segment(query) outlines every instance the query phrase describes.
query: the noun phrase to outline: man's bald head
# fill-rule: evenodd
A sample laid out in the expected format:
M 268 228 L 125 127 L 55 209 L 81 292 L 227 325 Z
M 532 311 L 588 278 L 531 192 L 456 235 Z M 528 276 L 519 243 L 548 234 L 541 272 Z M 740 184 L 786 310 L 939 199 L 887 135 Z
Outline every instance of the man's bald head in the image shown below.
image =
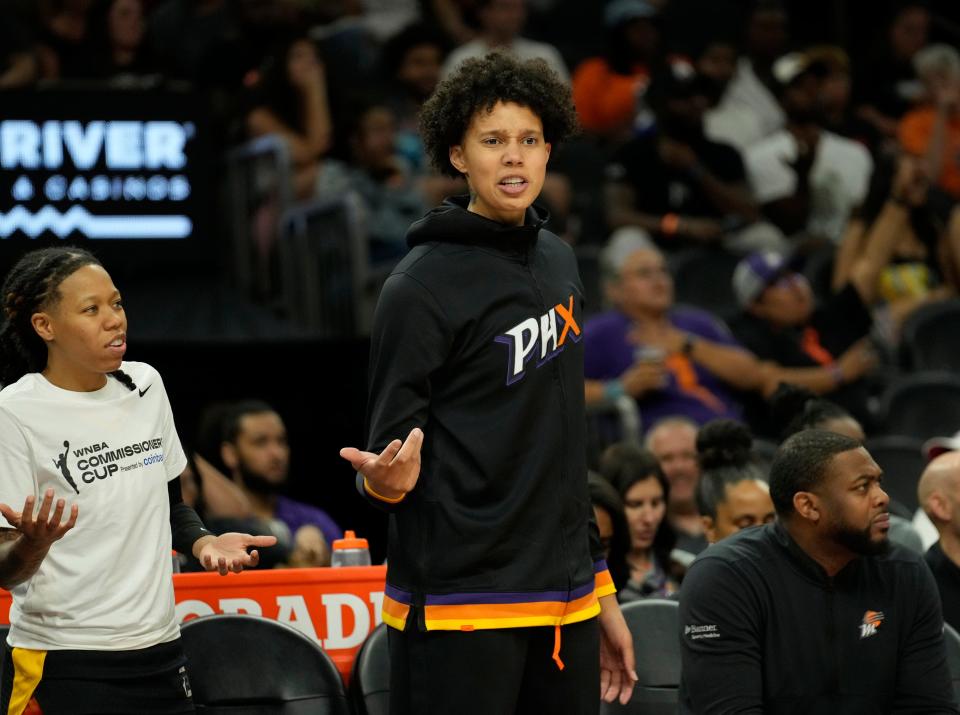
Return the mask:
M 918 483 L 918 499 L 921 506 L 941 533 L 945 527 L 952 524 L 955 531 L 960 531 L 960 451 L 951 451 L 938 456 L 928 464 Z

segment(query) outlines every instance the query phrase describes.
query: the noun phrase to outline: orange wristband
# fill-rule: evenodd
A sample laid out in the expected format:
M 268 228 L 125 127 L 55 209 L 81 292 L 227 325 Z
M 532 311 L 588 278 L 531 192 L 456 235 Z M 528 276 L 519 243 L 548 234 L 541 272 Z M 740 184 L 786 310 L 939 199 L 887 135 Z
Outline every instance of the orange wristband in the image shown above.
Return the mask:
M 660 224 L 660 228 L 662 233 L 667 236 L 672 236 L 676 234 L 679 226 L 680 220 L 678 215 L 674 213 L 668 213 L 663 215 Z
M 371 487 L 367 479 L 364 476 L 363 481 L 363 486 L 367 493 L 379 500 L 391 504 L 395 504 L 400 502 L 405 498 L 405 494 L 397 498 L 389 498 L 378 493 L 373 489 Z

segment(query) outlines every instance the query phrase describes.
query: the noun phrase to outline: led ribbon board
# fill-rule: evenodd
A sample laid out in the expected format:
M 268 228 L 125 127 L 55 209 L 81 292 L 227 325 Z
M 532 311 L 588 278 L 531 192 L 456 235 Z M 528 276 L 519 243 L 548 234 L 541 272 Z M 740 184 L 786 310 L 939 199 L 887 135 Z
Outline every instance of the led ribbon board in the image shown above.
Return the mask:
M 50 237 L 98 240 L 184 240 L 195 234 L 198 209 L 198 166 L 203 160 L 200 150 L 203 140 L 193 115 L 198 103 L 187 93 L 155 89 L 147 91 L 72 88 L 3 95 L 5 108 L 0 123 L 0 239 Z

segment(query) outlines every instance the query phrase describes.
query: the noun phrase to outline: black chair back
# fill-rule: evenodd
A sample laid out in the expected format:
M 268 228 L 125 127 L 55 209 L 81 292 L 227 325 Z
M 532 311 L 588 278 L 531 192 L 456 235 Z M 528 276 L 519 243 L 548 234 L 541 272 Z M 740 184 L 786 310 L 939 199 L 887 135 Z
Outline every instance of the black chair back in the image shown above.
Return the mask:
M 678 712 L 681 659 L 679 628 L 679 606 L 677 602 L 663 599 L 648 599 L 625 604 L 622 608 L 624 617 L 633 636 L 636 670 L 639 680 L 635 687 L 633 697 L 627 705 L 604 703 L 601 710 L 603 715 L 674 715 Z
M 960 377 L 948 372 L 922 372 L 899 377 L 888 386 L 881 399 L 880 424 L 883 432 L 914 437 L 923 440 L 936 436 L 951 435 L 960 430 Z
M 948 665 L 953 686 L 955 704 L 960 705 L 960 633 L 949 624 L 944 622 L 944 637 L 946 648 Z
M 922 473 L 926 466 L 926 461 L 922 452 L 922 440 L 912 437 L 900 435 L 885 435 L 868 439 L 865 445 L 871 455 L 883 471 L 883 488 L 891 498 L 903 505 L 911 515 L 918 507 L 917 484 Z
M 183 645 L 188 661 L 188 671 L 197 712 L 216 715 L 351 715 L 341 678 L 332 661 L 317 643 L 292 627 L 270 619 L 249 615 L 224 614 L 204 617 L 189 621 L 181 627 Z
M 387 625 L 381 624 L 369 634 L 361 647 L 354 661 L 351 679 L 352 702 L 358 715 L 389 715 L 390 665 Z
M 915 370 L 960 370 L 960 298 L 923 305 L 913 312 L 903 323 L 901 343 L 902 360 L 906 366 Z

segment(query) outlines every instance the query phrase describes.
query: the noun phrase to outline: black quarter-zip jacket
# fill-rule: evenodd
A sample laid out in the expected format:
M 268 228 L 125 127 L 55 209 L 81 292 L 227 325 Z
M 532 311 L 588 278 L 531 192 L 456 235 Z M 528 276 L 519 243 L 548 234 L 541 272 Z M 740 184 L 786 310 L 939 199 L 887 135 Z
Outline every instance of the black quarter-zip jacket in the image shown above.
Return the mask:
M 582 325 L 583 293 L 572 249 L 543 227 L 545 216 L 535 208 L 528 209 L 523 227 L 506 226 L 466 210 L 466 196 L 447 200 L 412 226 L 407 237 L 411 249 L 385 282 L 375 314 L 371 348 L 368 450 L 375 452 L 419 426 L 424 432 L 420 477 L 414 489 L 398 504 L 386 504 L 369 493 L 358 474 L 358 490 L 369 500 L 390 511 L 387 586 L 383 620 L 402 629 L 411 608 L 422 609 L 419 625 L 428 629 L 462 629 L 561 624 L 590 617 L 598 612 L 597 597 L 613 591 L 595 534 L 586 484 Z
M 706 549 L 690 567 L 680 595 L 680 619 L 682 656 L 681 713 L 796 715 L 859 715 L 956 713 L 944 645 L 940 601 L 933 578 L 920 556 L 898 546 L 883 555 L 856 558 L 833 578 L 797 545 L 780 523 L 744 530 Z

